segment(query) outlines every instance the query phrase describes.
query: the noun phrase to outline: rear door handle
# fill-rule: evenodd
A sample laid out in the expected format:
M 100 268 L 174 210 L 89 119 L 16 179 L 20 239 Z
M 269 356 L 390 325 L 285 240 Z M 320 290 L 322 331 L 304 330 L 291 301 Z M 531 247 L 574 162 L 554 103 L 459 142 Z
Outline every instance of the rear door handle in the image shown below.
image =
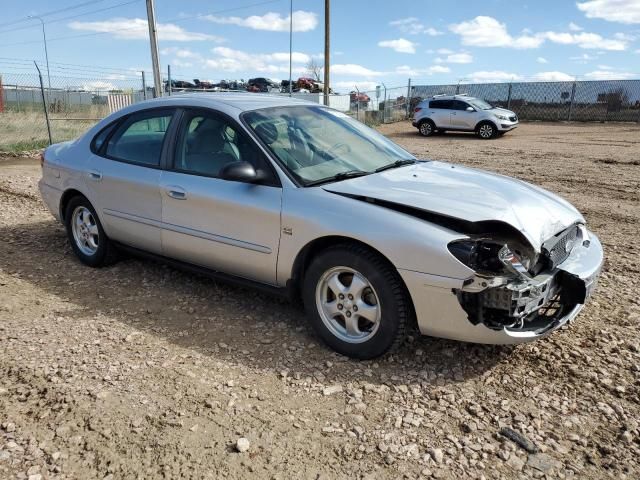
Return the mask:
M 92 180 L 96 181 L 100 181 L 102 178 L 102 173 L 98 171 L 89 171 L 88 173 L 88 177 Z
M 166 187 L 166 193 L 169 197 L 180 200 L 185 200 L 187 197 L 186 191 L 181 187 L 177 186 L 170 186 Z

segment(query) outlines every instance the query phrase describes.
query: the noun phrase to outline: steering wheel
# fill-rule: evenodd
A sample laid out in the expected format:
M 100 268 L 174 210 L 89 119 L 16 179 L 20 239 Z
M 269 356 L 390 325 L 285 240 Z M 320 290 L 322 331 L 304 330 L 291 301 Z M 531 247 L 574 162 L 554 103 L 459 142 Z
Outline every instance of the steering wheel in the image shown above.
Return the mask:
M 338 156 L 333 153 L 336 152 L 342 149 L 344 149 L 343 155 L 345 153 L 349 153 L 351 152 L 351 148 L 348 144 L 344 143 L 337 143 L 332 146 L 332 147 L 325 151 L 325 154 L 330 157 L 334 158 Z

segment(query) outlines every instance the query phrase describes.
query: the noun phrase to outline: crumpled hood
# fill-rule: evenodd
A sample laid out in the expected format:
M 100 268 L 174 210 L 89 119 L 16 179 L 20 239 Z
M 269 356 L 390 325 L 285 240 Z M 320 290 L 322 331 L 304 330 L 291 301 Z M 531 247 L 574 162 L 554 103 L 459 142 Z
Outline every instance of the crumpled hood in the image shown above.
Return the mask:
M 497 221 L 505 222 L 521 232 L 539 252 L 542 244 L 553 235 L 577 222 L 584 222 L 582 215 L 567 201 L 543 189 L 516 179 L 471 168 L 435 161 L 429 161 L 330 184 L 324 187 L 325 191 L 375 199 L 412 207 L 429 212 L 470 222 Z

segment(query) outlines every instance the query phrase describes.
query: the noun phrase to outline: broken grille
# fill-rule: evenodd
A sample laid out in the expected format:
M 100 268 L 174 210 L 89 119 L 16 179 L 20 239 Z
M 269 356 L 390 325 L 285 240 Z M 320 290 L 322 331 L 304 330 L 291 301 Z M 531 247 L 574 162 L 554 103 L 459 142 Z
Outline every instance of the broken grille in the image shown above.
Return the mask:
M 559 234 L 546 243 L 549 244 L 548 248 L 544 247 L 546 256 L 552 268 L 554 268 L 566 260 L 570 254 L 575 244 L 579 231 L 578 226 L 573 226 Z

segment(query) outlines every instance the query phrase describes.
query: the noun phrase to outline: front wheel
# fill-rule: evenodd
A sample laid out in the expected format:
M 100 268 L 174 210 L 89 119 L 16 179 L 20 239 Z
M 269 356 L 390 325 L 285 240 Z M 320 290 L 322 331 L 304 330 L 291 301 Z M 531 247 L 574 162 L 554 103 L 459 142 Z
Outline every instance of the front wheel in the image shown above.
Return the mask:
M 497 128 L 490 122 L 484 122 L 479 124 L 476 131 L 477 134 L 480 138 L 485 140 L 494 138 L 497 134 Z
M 383 258 L 364 247 L 353 245 L 341 245 L 324 250 L 312 262 L 305 275 L 303 289 L 305 309 L 315 331 L 331 348 L 344 355 L 359 359 L 373 359 L 399 346 L 404 339 L 407 325 L 413 311 L 406 289 L 397 271 Z

